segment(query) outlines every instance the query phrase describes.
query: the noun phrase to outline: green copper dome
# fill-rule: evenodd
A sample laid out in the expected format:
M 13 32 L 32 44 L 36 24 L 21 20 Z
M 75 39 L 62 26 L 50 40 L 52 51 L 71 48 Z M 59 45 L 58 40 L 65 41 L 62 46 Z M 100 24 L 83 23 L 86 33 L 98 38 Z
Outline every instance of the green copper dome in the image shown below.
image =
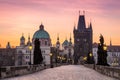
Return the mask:
M 50 37 L 47 31 L 44 30 L 44 27 L 41 23 L 40 28 L 40 29 L 35 32 L 33 36 L 33 38 L 38 38 L 39 39 L 46 38 L 50 38 Z
M 69 44 L 68 40 L 65 40 L 62 45 L 67 45 L 65 46 L 69 45 Z

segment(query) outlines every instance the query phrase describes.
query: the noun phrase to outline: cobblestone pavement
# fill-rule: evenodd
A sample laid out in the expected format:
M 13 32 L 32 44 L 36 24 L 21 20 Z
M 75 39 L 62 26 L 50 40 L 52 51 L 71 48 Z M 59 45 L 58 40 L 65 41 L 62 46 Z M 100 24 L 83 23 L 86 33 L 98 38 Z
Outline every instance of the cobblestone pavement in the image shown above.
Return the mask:
M 54 68 L 47 69 L 42 71 L 27 75 L 17 77 L 5 79 L 6 80 L 118 80 L 110 77 L 108 77 L 97 72 L 89 68 L 87 68 L 81 65 L 65 65 L 67 66 L 63 66 Z

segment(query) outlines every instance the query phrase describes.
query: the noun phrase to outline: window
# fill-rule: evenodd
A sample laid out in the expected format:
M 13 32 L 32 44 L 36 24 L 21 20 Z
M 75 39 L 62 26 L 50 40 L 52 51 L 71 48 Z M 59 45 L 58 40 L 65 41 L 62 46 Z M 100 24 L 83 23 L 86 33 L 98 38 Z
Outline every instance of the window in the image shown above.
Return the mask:
M 47 41 L 45 41 L 45 45 L 47 45 Z

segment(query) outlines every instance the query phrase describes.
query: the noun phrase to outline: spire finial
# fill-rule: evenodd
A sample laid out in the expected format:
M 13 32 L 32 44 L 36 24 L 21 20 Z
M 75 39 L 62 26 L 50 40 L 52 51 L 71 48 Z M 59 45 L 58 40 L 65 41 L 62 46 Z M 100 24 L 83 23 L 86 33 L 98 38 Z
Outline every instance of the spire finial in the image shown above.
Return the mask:
M 30 42 L 30 33 L 28 33 L 28 39 Z
M 59 32 L 57 35 L 57 39 L 59 42 Z
M 110 46 L 112 46 L 111 36 L 110 39 Z
M 71 32 L 70 34 L 70 43 L 71 41 Z
M 85 15 L 85 11 L 83 9 L 83 15 Z
M 80 14 L 80 9 L 79 11 L 79 16 Z

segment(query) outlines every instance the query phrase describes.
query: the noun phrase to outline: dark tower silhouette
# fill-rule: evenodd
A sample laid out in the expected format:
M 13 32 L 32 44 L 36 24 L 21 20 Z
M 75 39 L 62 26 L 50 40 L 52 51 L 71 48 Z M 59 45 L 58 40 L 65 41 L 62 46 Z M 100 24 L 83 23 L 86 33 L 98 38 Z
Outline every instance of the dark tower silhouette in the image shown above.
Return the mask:
M 86 28 L 85 17 L 84 15 L 79 15 L 78 23 L 77 30 L 74 26 L 73 34 L 74 32 L 74 64 L 77 64 L 79 59 L 80 60 L 81 60 L 82 63 L 84 57 L 87 57 L 87 54 L 90 52 L 92 52 L 92 24 L 90 23 L 88 27 L 89 28 Z
M 35 44 L 34 49 L 34 62 L 35 66 L 36 64 L 40 64 L 43 60 L 43 58 L 41 52 L 39 39 L 35 39 L 34 46 Z

